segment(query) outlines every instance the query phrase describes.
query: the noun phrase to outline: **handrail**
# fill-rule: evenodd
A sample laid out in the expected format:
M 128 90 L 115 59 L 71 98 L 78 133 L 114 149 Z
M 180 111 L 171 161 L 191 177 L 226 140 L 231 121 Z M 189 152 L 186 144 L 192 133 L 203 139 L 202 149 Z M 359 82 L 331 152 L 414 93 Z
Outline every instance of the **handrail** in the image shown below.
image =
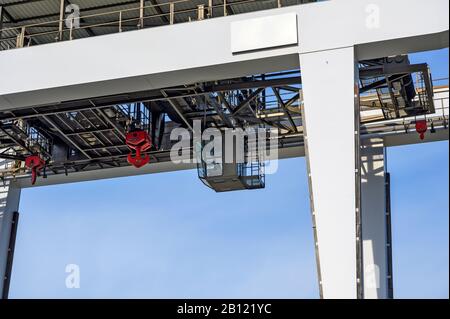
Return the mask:
M 441 78 L 433 79 L 432 78 L 433 86 L 438 86 L 437 83 L 441 83 L 441 86 L 447 86 L 447 88 L 449 83 L 449 79 L 447 76 L 446 78 Z
M 50 35 L 55 34 L 55 41 L 65 41 L 64 35 L 69 33 L 69 38 L 66 40 L 73 40 L 74 32 L 98 27 L 109 26 L 117 27 L 117 31 L 111 33 L 117 33 L 123 31 L 124 24 L 135 21 L 139 22 L 135 25 L 138 29 L 147 28 L 144 21 L 165 17 L 168 22 L 159 24 L 158 26 L 201 20 L 208 18 L 212 18 L 217 9 L 222 9 L 217 16 L 222 17 L 228 15 L 228 9 L 240 5 L 254 3 L 273 3 L 275 8 L 283 7 L 283 0 L 243 0 L 232 2 L 226 0 L 222 0 L 220 4 L 215 4 L 210 0 L 204 0 L 205 4 L 194 7 L 196 8 L 176 10 L 176 6 L 182 4 L 191 3 L 193 0 L 174 0 L 174 1 L 158 4 L 154 4 L 143 6 L 94 14 L 82 15 L 71 20 L 71 24 L 70 28 L 60 28 L 68 21 L 67 18 L 43 22 L 34 23 L 26 25 L 22 25 L 0 29 L 0 34 L 10 33 L 12 32 L 17 33 L 13 36 L 0 38 L 0 50 L 4 50 L 16 48 L 20 48 L 25 46 L 25 39 L 29 41 L 27 45 L 31 45 L 32 39 L 41 36 Z M 73 21 L 77 19 L 81 20 L 96 17 L 106 17 L 113 16 L 115 20 L 81 26 L 77 28 L 73 27 Z M 27 34 L 27 30 L 38 27 L 47 28 L 59 27 L 57 31 L 49 31 Z M 193 14 L 197 13 L 196 19 L 189 16 L 187 21 L 179 22 L 175 22 L 175 16 L 183 14 Z M 154 8 L 156 12 L 161 12 L 163 8 L 169 11 L 168 13 L 161 13 L 146 15 L 144 12 Z M 135 13 L 139 16 L 130 18 L 123 18 L 125 14 Z M 10 46 L 11 41 L 16 41 L 15 45 Z M 1 47 L 1 43 L 6 44 L 6 48 Z M 44 43 L 50 43 L 50 41 Z

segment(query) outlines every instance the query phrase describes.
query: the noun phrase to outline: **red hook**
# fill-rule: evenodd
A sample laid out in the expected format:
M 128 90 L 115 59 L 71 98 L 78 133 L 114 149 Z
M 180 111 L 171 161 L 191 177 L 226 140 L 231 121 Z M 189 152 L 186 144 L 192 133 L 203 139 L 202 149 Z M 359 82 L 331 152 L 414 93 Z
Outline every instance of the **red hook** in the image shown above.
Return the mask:
M 127 158 L 128 163 L 132 165 L 137 168 L 141 168 L 142 167 L 150 162 L 150 157 L 148 154 L 142 157 L 142 153 L 150 149 L 152 145 L 151 139 L 146 131 L 142 130 L 137 130 L 129 132 L 126 136 L 126 143 L 128 147 L 136 152 L 136 156 L 134 158 L 131 151 Z
M 31 182 L 33 186 L 36 182 L 37 176 L 39 172 L 45 165 L 45 161 L 38 155 L 30 155 L 25 159 L 25 163 L 26 167 L 30 168 L 32 172 L 32 177 Z
M 420 121 L 416 121 L 416 130 L 420 135 L 420 139 L 423 140 L 425 139 L 425 133 L 427 132 L 428 128 L 427 121 L 425 120 L 418 120 Z

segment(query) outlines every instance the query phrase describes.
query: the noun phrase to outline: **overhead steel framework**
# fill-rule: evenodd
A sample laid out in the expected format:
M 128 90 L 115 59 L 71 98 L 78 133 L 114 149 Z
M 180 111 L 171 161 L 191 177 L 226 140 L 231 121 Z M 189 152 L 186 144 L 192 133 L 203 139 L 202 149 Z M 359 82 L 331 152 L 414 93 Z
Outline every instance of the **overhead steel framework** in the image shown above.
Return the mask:
M 138 121 L 139 126 L 148 132 L 154 144 L 149 153 L 154 162 L 170 161 L 169 153 L 174 142 L 170 140 L 171 130 L 178 127 L 192 127 L 194 119 L 202 121 L 205 129 L 209 127 L 224 128 L 244 128 L 250 125 L 256 125 L 279 131 L 279 149 L 304 145 L 301 110 L 301 82 L 300 70 L 194 84 L 187 84 L 183 86 L 71 101 L 60 102 L 56 104 L 4 111 L 0 115 L 0 158 L 14 160 L 0 171 L 2 178 L 15 177 L 31 174 L 25 163 L 25 157 L 35 153 L 41 153 L 46 163 L 42 174 L 44 178 L 51 175 L 115 167 L 128 166 L 127 157 L 129 150 L 124 139 L 132 124 Z M 411 65 L 402 63 L 408 57 L 399 57 L 401 63 L 388 63 L 377 60 L 361 62 L 360 74 L 361 80 L 360 92 L 368 93 L 363 96 L 362 124 L 371 124 L 365 130 L 365 134 L 388 132 L 392 127 L 392 123 L 385 125 L 383 121 L 394 120 L 402 124 L 404 118 L 435 113 L 433 86 L 427 65 Z M 376 132 L 369 128 L 378 123 L 382 126 Z M 438 119 L 434 119 L 436 126 L 440 126 Z M 408 89 L 415 93 L 407 96 Z M 442 121 L 447 122 L 444 111 Z M 414 82 L 413 77 L 422 80 Z M 365 117 L 365 112 L 371 116 Z
M 201 130 L 216 128 L 220 131 L 256 127 L 278 132 L 275 144 L 281 158 L 306 156 L 320 293 L 322 298 L 392 298 L 392 267 L 388 175 L 385 165 L 385 147 L 448 139 L 448 79 L 441 83 L 433 79 L 427 64 L 410 64 L 408 53 L 448 47 L 448 0 L 385 0 L 309 1 L 273 0 L 181 1 L 0 0 L 0 69 L 6 76 L 0 76 L 0 176 L 3 183 L 0 192 L 0 276 L 9 279 L 11 241 L 21 188 L 70 182 L 196 168 L 194 164 L 173 164 L 170 154 L 175 142 L 170 137 L 176 128 L 184 128 L 193 136 L 196 119 L 201 123 Z M 245 166 L 235 163 L 220 170 L 203 162 L 198 165 L 200 180 L 216 191 L 261 188 L 265 186 L 264 157 L 257 157 L 247 161 Z M 191 156 L 196 147 L 192 141 L 185 149 Z M 428 23 L 418 24 L 423 16 L 432 17 Z M 64 68 L 66 61 L 77 61 Z M 352 18 L 342 24 L 343 16 Z
M 201 120 L 205 128 L 210 127 L 244 128 L 245 125 L 262 125 L 281 131 L 280 147 L 296 146 L 302 141 L 298 129 L 301 125 L 299 103 L 299 88 L 301 80 L 298 71 L 293 71 L 205 83 L 201 83 L 157 90 L 131 93 L 126 95 L 111 96 L 60 103 L 53 105 L 5 111 L 0 113 L 0 158 L 16 160 L 0 171 L 3 177 L 22 175 L 30 171 L 24 164 L 24 160 L 29 154 L 40 153 L 46 161 L 43 175 L 60 174 L 112 167 L 128 166 L 127 157 L 129 150 L 125 142 L 125 136 L 132 122 L 148 132 L 154 144 L 149 153 L 153 162 L 170 161 L 169 154 L 173 142 L 169 139 L 172 128 L 181 127 L 192 127 L 194 119 Z

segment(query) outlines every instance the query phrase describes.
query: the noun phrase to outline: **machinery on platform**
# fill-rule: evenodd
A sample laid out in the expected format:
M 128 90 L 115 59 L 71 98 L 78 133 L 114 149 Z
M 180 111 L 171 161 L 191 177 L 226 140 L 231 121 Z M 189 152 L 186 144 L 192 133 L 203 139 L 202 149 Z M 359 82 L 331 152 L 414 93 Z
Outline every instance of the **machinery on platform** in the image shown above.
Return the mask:
M 363 94 L 368 91 L 375 91 L 378 100 L 372 102 L 371 107 L 376 107 L 381 109 L 386 120 L 391 119 L 435 113 L 433 97 L 433 86 L 430 71 L 427 64 L 411 65 L 408 56 L 398 56 L 395 57 L 371 60 L 361 62 L 360 78 L 363 85 L 359 91 Z M 414 74 L 416 81 L 412 78 Z

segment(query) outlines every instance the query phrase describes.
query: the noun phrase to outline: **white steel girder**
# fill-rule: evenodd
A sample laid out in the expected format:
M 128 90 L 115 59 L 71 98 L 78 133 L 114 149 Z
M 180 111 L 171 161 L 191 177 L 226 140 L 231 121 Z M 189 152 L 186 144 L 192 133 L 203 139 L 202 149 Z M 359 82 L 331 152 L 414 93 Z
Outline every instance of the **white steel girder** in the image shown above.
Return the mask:
M 302 72 L 304 101 L 303 112 L 303 120 L 312 212 L 315 236 L 316 252 L 321 298 L 362 298 L 361 257 L 361 247 L 359 220 L 360 207 L 359 188 L 359 123 L 358 71 L 354 47 L 299 55 Z M 334 96 L 333 103 L 330 103 L 329 96 Z
M 18 212 L 21 190 L 9 182 L 6 182 L 2 185 L 0 185 L 0 280 L 0 298 L 6 298 L 8 294 L 11 267 L 12 265 L 12 259 L 14 240 L 14 236 L 10 236 L 13 234 L 15 227 L 14 223 L 17 221 L 14 215 Z
M 384 147 L 382 139 L 367 140 L 361 143 L 359 132 L 360 128 L 358 82 L 358 70 L 354 47 L 313 53 L 299 56 L 302 69 L 304 102 L 303 111 L 305 142 L 316 253 L 321 298 L 390 298 L 389 282 L 390 278 L 388 237 L 389 227 L 386 202 L 386 177 L 384 163 Z M 329 103 L 329 94 L 335 97 L 334 103 Z

